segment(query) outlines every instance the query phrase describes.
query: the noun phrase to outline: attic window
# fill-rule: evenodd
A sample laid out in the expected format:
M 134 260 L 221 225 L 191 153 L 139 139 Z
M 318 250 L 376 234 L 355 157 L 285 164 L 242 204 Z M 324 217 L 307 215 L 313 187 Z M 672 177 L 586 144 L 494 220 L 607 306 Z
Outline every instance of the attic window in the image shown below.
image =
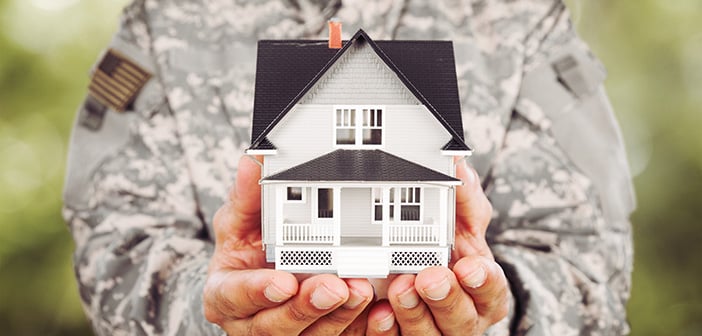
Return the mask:
M 335 107 L 335 140 L 337 146 L 361 147 L 376 146 L 381 146 L 383 142 L 383 112 L 384 108 L 379 106 L 353 106 L 351 107 Z

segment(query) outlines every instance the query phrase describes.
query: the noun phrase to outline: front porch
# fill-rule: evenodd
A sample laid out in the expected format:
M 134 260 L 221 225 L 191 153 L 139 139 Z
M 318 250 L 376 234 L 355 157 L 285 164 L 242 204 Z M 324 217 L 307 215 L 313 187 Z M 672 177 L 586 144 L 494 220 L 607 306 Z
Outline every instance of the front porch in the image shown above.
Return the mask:
M 416 245 L 427 245 L 446 246 L 452 242 L 449 236 L 453 222 L 449 220 L 449 186 L 438 185 L 366 184 L 362 185 L 344 184 L 328 185 L 308 184 L 277 184 L 275 188 L 275 215 L 273 219 L 276 246 L 309 244 L 320 245 L 345 246 L 349 244 L 371 246 Z

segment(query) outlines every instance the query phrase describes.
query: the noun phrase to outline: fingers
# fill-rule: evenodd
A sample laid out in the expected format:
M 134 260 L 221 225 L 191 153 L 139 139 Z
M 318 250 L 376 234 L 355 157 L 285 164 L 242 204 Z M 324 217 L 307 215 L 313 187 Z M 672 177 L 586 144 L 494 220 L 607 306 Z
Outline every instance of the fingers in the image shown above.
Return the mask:
M 329 274 L 325 274 L 312 277 L 302 282 L 297 295 L 281 305 L 258 312 L 249 322 L 248 330 L 250 334 L 297 335 L 324 316 L 346 303 L 349 298 L 349 290 L 345 282 L 337 277 Z M 354 320 L 350 318 L 349 323 Z
M 501 267 L 494 261 L 484 257 L 472 256 L 463 258 L 456 263 L 453 269 L 462 287 L 471 297 L 479 315 L 486 320 L 490 325 L 501 320 L 508 314 L 509 306 L 510 291 L 508 282 Z
M 361 336 L 366 335 L 367 324 L 369 312 L 372 307 L 372 303 L 368 303 L 365 308 L 355 319 L 352 323 L 348 325 L 346 329 L 340 335 L 350 336 L 354 336 L 358 335 Z
M 441 334 L 434 322 L 433 314 L 419 296 L 415 288 L 415 276 L 410 274 L 406 274 L 398 277 L 392 282 L 388 290 L 388 298 L 394 312 L 396 321 L 399 326 L 402 335 L 417 335 L 428 336 Z
M 358 328 L 350 329 L 348 328 L 364 311 L 373 298 L 373 288 L 367 280 L 357 279 L 346 279 L 345 281 L 348 287 L 349 295 L 348 299 L 341 307 L 322 317 L 304 331 L 301 335 L 338 335 L 345 331 L 347 335 L 363 335 L 365 330 Z M 366 325 L 359 323 L 359 327 Z
M 419 295 L 426 304 L 434 317 L 434 322 L 443 335 L 473 335 L 478 329 L 478 325 L 479 317 L 471 299 L 463 290 L 452 271 L 444 267 L 431 267 L 424 270 L 418 274 L 415 280 L 415 287 Z
M 279 305 L 293 296 L 298 291 L 298 282 L 292 274 L 286 272 L 262 269 L 264 270 L 221 271 L 210 274 L 204 289 L 203 298 L 205 310 L 205 315 L 209 322 L 221 324 L 227 319 L 241 319 L 252 315 L 263 309 Z
M 475 235 L 484 236 L 487 226 L 491 219 L 492 215 L 492 206 L 484 193 L 478 176 L 474 169 L 470 168 L 465 161 L 461 161 L 457 163 L 456 172 L 457 178 L 461 179 L 464 184 L 456 188 L 457 224 L 467 225 L 466 229 Z
M 476 255 L 491 256 L 490 250 L 485 239 L 485 235 L 487 228 L 492 216 L 492 207 L 489 201 L 483 192 L 478 175 L 473 169 L 469 167 L 465 161 L 462 161 L 457 164 L 457 177 L 463 181 L 463 185 L 456 188 L 456 235 L 455 248 L 453 252 L 453 260 L 457 260 L 466 255 Z
M 259 183 L 261 172 L 259 164 L 252 158 L 246 156 L 241 158 L 238 165 L 236 181 L 234 185 L 229 192 L 229 199 L 217 212 L 214 217 L 213 223 L 216 242 L 218 243 L 232 237 L 241 238 L 245 238 L 253 232 L 257 233 L 260 232 L 261 190 Z
M 378 336 L 399 335 L 399 327 L 395 319 L 395 315 L 390 304 L 387 300 L 382 300 L 375 303 L 371 309 L 368 315 L 366 334 L 368 336 Z

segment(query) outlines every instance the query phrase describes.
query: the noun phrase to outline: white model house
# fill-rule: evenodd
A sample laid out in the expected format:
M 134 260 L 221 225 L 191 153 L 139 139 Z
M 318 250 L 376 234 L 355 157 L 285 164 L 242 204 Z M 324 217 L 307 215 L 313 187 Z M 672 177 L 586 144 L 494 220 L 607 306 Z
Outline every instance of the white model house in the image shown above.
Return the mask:
M 447 265 L 454 238 L 455 214 L 455 187 L 462 183 L 455 178 L 454 157 L 469 155 L 471 150 L 464 142 L 452 43 L 448 41 L 374 41 L 360 29 L 349 41 L 273 40 L 259 41 L 258 48 L 252 139 L 248 154 L 265 156 L 262 171 L 262 235 L 268 261 L 275 262 L 276 268 L 296 272 L 329 272 L 344 277 L 384 277 L 391 273 L 417 272 L 428 266 Z M 330 48 L 333 41 L 344 46 L 338 49 Z

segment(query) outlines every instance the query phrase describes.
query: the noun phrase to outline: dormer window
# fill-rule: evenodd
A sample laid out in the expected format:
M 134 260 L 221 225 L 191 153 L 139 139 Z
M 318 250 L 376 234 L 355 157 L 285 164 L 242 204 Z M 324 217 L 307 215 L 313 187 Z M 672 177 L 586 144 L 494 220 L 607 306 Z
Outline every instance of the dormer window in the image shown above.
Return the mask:
M 335 140 L 337 146 L 360 147 L 367 147 L 371 146 L 376 147 L 383 145 L 383 112 L 384 108 L 380 106 L 345 106 L 341 107 L 335 107 Z

